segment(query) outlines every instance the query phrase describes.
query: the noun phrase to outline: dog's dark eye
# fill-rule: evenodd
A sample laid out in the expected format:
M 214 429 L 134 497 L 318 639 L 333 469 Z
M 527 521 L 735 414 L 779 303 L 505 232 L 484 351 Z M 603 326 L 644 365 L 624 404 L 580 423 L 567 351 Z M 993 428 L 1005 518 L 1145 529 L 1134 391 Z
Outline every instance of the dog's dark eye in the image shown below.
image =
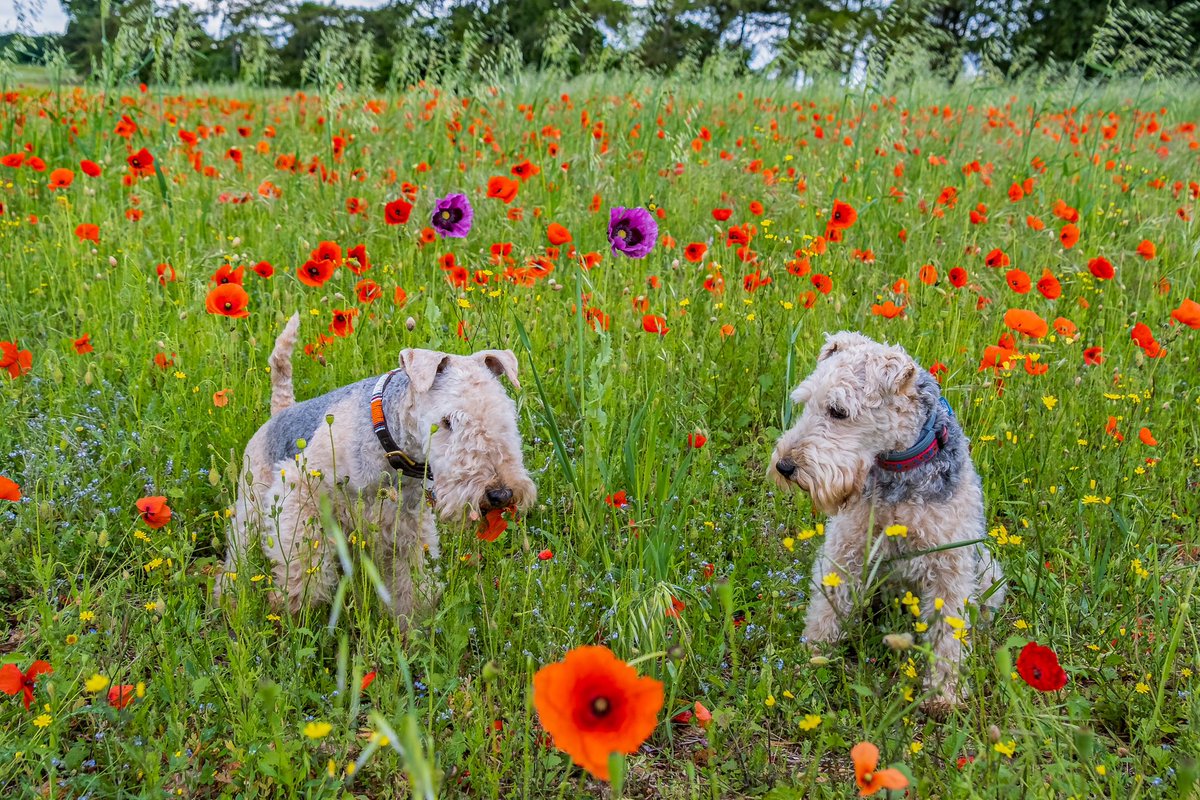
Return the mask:
M 440 430 L 450 431 L 452 428 L 451 423 L 448 417 L 444 417 L 440 422 L 438 426 Z
M 845 420 L 848 416 L 848 412 L 840 406 L 832 405 L 828 409 L 828 413 L 831 418 L 839 420 Z

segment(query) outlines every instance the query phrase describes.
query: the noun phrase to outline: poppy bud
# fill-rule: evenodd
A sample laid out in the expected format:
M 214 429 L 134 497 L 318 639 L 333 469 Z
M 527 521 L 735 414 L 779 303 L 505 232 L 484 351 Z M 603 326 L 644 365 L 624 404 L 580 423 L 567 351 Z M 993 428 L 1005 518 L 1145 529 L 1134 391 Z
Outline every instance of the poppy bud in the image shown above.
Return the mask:
M 118 260 L 114 256 L 110 256 L 108 260 L 111 267 L 116 267 L 118 264 Z
M 823 666 L 827 665 L 831 663 L 831 659 L 827 657 L 818 655 L 810 658 L 809 663 L 814 666 Z
M 677 644 L 667 649 L 667 658 L 674 662 L 680 662 L 685 658 L 686 654 L 684 649 L 681 645 Z
M 482 669 L 482 677 L 485 683 L 489 683 L 499 678 L 501 674 L 501 670 L 498 664 L 493 660 L 489 660 L 484 665 Z
M 406 319 L 405 323 L 405 327 L 410 331 L 414 330 L 416 326 L 416 322 L 414 318 L 410 316 Z
M 240 236 L 235 236 L 231 243 L 232 247 L 236 248 L 240 245 L 242 241 Z
M 989 725 L 988 734 L 989 741 L 994 744 L 1000 741 L 1001 735 L 1000 729 L 994 724 L 990 726 Z

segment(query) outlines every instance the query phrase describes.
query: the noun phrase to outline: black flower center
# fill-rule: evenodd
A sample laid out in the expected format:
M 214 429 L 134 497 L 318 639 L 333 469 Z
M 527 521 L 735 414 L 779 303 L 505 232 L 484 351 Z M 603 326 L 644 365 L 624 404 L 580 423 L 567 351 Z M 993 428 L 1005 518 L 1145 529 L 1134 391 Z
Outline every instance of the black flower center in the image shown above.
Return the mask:
M 611 704 L 608 698 L 602 696 L 594 699 L 591 705 L 592 711 L 595 716 L 599 718 L 605 717 L 611 710 Z
M 1039 681 L 1042 680 L 1042 673 L 1040 669 L 1035 666 L 1032 671 L 1034 678 Z

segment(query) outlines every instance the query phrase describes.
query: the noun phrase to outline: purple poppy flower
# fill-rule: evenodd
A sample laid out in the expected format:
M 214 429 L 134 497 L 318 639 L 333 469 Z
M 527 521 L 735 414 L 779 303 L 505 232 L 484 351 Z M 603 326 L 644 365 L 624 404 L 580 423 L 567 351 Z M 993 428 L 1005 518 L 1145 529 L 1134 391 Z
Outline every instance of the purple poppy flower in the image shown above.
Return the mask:
M 629 208 L 613 207 L 610 211 L 610 221 L 608 236 L 613 254 L 620 252 L 631 258 L 644 258 L 653 248 L 658 236 L 658 226 L 650 212 L 644 208 L 638 207 Z
M 456 193 L 437 200 L 431 219 L 431 225 L 438 234 L 446 238 L 461 238 L 466 237 L 472 227 L 473 217 L 473 210 L 466 195 L 460 193 Z

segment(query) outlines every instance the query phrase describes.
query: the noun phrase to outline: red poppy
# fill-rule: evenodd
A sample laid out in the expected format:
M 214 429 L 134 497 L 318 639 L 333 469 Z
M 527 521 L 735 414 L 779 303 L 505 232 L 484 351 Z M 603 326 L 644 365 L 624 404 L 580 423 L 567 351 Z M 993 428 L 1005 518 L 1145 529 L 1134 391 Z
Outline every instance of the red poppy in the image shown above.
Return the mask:
M 1026 218 L 1026 225 L 1035 231 L 1042 231 L 1045 227 L 1045 223 L 1039 218 L 1029 214 Z
M 656 315 L 646 314 L 642 320 L 642 327 L 645 332 L 663 335 L 669 331 L 664 317 Z
M 1185 298 L 1179 307 L 1171 312 L 1171 318 L 1175 321 L 1194 329 L 1200 329 L 1200 304 L 1194 301 L 1189 298 Z
M 99 244 L 99 226 L 89 223 L 82 223 L 77 226 L 74 233 L 82 241 L 89 240 Z
M 39 676 L 52 673 L 53 669 L 49 663 L 38 659 L 32 663 L 26 672 L 22 672 L 15 664 L 9 663 L 0 667 L 0 690 L 9 695 L 23 694 L 24 708 L 29 709 L 33 700 L 36 683 Z
M 31 370 L 32 358 L 30 350 L 20 350 L 16 342 L 0 341 L 0 368 L 8 371 L 10 378 L 15 379 Z
M 353 332 L 353 322 L 358 313 L 358 309 L 333 309 L 333 319 L 329 326 L 330 333 L 339 337 L 345 337 Z
M 505 204 L 511 203 L 517 195 L 519 187 L 519 182 L 503 176 L 495 176 L 488 179 L 486 196 L 490 198 L 499 199 Z
M 385 204 L 385 222 L 389 225 L 398 225 L 407 223 L 410 217 L 413 205 L 401 197 Z
M 1079 228 L 1073 224 L 1067 224 L 1061 229 L 1059 238 L 1062 244 L 1065 249 L 1072 249 L 1079 240 L 1080 233 Z
M 1027 273 L 1018 269 L 1011 269 L 1006 274 L 1006 281 L 1009 287 L 1015 292 L 1019 294 L 1023 294 L 1028 293 L 1031 287 L 1031 280 Z
M 891 299 L 882 304 L 874 304 L 871 308 L 872 314 L 876 316 L 881 316 L 888 320 L 904 314 L 905 306 L 901 305 L 896 305 Z
M 1147 446 L 1153 447 L 1158 445 L 1158 441 L 1154 438 L 1152 433 L 1148 427 L 1140 427 L 1138 435 L 1140 441 Z
M 857 212 L 852 206 L 839 200 L 834 202 L 829 222 L 829 227 L 838 230 L 845 230 L 851 227 L 857 221 Z
M 892 790 L 899 790 L 908 787 L 908 780 L 902 772 L 894 768 L 878 770 L 879 755 L 878 747 L 868 742 L 860 742 L 853 747 L 850 753 L 855 771 L 855 777 L 861 796 L 869 796 L 883 789 Z
M 1152 260 L 1156 255 L 1156 247 L 1154 243 L 1148 240 L 1142 240 L 1136 248 L 1136 252 L 1146 260 Z
M 267 279 L 273 276 L 274 272 L 274 268 L 268 261 L 260 261 L 252 267 L 253 271 L 262 278 Z
M 569 754 L 576 763 L 598 779 L 609 780 L 609 756 L 614 753 L 634 753 L 655 729 L 664 698 L 663 683 L 650 677 L 639 677 L 634 669 L 619 659 L 606 647 L 586 646 L 569 650 L 563 661 L 545 666 L 536 673 L 533 680 L 533 702 L 542 725 L 550 734 L 556 747 Z
M 373 683 L 377 676 L 377 672 L 373 670 L 363 675 L 360 686 L 360 691 L 365 692 L 369 686 Z
M 615 508 L 620 509 L 626 507 L 629 503 L 626 490 L 622 490 L 605 497 L 605 503 Z
M 1114 268 L 1111 262 L 1103 256 L 1100 256 L 1089 260 L 1087 267 L 1093 276 L 1100 280 L 1109 280 L 1113 278 L 1115 274 Z
M 731 209 L 723 208 L 717 208 L 712 210 L 712 215 L 714 219 L 720 222 L 726 221 L 731 217 L 732 211 Z
M 985 257 L 985 262 L 988 267 L 997 268 L 1008 266 L 1011 263 L 1009 257 L 1001 249 L 997 248 L 990 251 Z
M 565 227 L 558 223 L 550 223 L 547 229 L 547 235 L 550 242 L 556 246 L 564 244 L 572 241 L 571 233 Z
M 229 264 L 224 264 L 210 277 L 210 281 L 218 285 L 232 284 L 243 285 L 244 266 L 240 266 L 235 269 Z
M 1059 663 L 1057 655 L 1051 648 L 1039 645 L 1030 641 L 1021 651 L 1017 659 L 1016 666 L 1018 674 L 1027 684 L 1041 692 L 1057 691 L 1067 684 L 1067 675 Z
M 1069 320 L 1063 317 L 1057 317 L 1052 324 L 1055 330 L 1061 335 L 1065 337 L 1075 337 L 1078 332 L 1077 326 Z
M 320 260 L 310 260 L 297 270 L 300 281 L 308 286 L 319 287 L 331 278 L 336 268 L 332 261 L 325 259 Z
M 540 168 L 527 160 L 525 160 L 520 163 L 513 166 L 510 171 L 515 176 L 523 182 L 540 173 Z
M 0 476 L 0 500 L 12 502 L 17 502 L 21 500 L 22 496 L 19 485 L 14 481 L 4 476 Z
M 1060 198 L 1058 198 L 1051 213 L 1069 223 L 1077 223 L 1080 217 L 1078 210 L 1068 205 Z
M 365 279 L 358 282 L 355 287 L 358 299 L 363 303 L 371 303 L 378 299 L 382 296 L 382 290 L 378 284 L 369 279 Z
M 19 168 L 24 161 L 25 155 L 24 153 L 14 153 L 0 157 L 0 165 L 11 168 Z
M 918 277 L 920 281 L 926 285 L 934 285 L 938 279 L 938 273 L 936 267 L 931 264 L 926 264 L 919 269 Z
M 691 433 L 687 435 L 687 442 L 688 446 L 694 449 L 698 449 L 703 448 L 707 441 L 707 437 L 701 433 Z
M 490 543 L 495 542 L 508 526 L 508 522 L 503 515 L 516 510 L 515 505 L 507 508 L 489 510 L 481 522 L 481 529 L 476 533 L 477 539 Z
M 698 263 L 704 259 L 707 251 L 707 245 L 704 243 L 693 242 L 688 244 L 684 249 L 684 256 L 686 260 L 692 263 Z
M 166 501 L 166 496 L 149 496 L 140 499 L 135 503 L 141 518 L 151 529 L 160 529 L 171 520 L 172 512 Z
M 74 171 L 64 168 L 57 168 L 50 173 L 49 189 L 69 188 L 74 179 Z
M 96 162 L 85 159 L 80 162 L 80 168 L 83 173 L 89 177 L 99 177 L 101 174 L 101 167 Z
M 218 286 L 209 292 L 206 301 L 206 309 L 210 314 L 221 315 L 236 318 L 243 318 L 249 316 L 248 306 L 249 296 L 240 284 L 232 283 L 227 283 Z
M 1031 311 L 1019 309 L 1011 309 L 1005 313 L 1004 322 L 1010 328 L 1035 338 L 1042 338 L 1048 333 L 1049 327 L 1045 320 L 1035 313 Z
M 129 156 L 127 161 L 134 170 L 141 171 L 149 170 L 154 164 L 154 156 L 144 147 L 137 152 Z
M 1048 268 L 1044 268 L 1043 274 L 1037 283 L 1037 287 L 1040 293 L 1048 299 L 1054 300 L 1060 297 L 1062 293 L 1061 285 L 1057 278 L 1053 275 Z
M 951 284 L 956 288 L 961 288 L 966 285 L 968 278 L 968 274 L 966 270 L 961 267 L 956 266 L 950 270 L 948 277 Z
M 175 269 L 170 265 L 165 263 L 161 263 L 156 266 L 156 273 L 160 284 L 165 286 L 167 282 L 172 282 L 176 281 L 177 277 Z
M 1103 348 L 1095 346 L 1084 349 L 1083 356 L 1086 365 L 1093 366 L 1103 363 Z
M 367 254 L 365 244 L 359 244 L 348 249 L 346 253 L 345 265 L 354 275 L 360 275 L 371 268 L 371 263 Z
M 73 345 L 77 354 L 84 354 L 93 352 L 93 347 L 90 342 L 90 335 L 86 333 L 73 341 Z
M 107 695 L 107 700 L 110 706 L 118 710 L 124 709 L 132 700 L 135 689 L 134 685 L 114 685 L 109 688 Z
M 814 274 L 811 279 L 813 286 L 822 294 L 829 294 L 832 290 L 833 286 L 831 278 L 823 274 Z

